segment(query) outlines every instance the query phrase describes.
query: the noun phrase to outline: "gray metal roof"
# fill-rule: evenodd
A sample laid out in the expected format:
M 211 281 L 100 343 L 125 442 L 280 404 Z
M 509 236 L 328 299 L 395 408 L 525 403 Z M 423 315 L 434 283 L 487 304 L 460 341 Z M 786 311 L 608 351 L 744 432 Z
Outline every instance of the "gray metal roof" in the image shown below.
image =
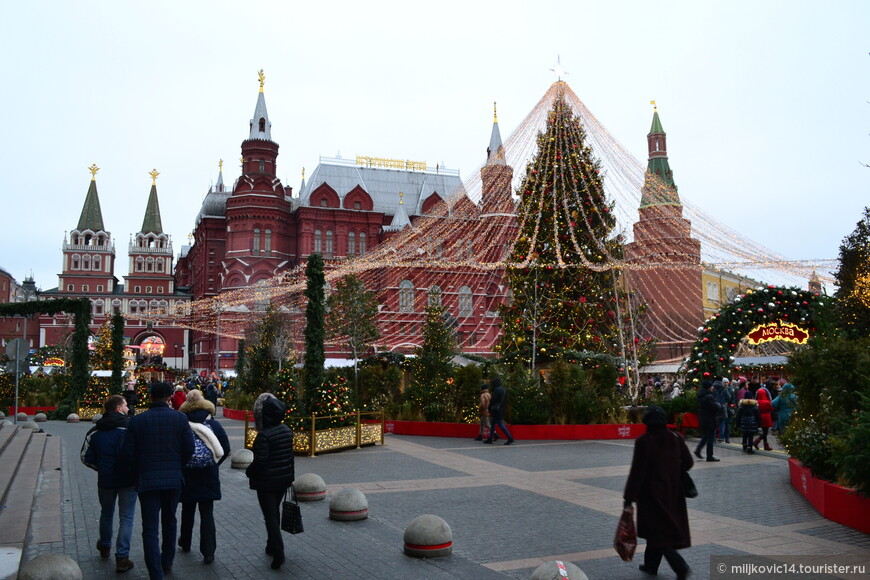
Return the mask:
M 231 195 L 231 190 L 225 188 L 221 182 L 220 187 L 214 187 L 210 188 L 204 199 L 196 221 L 198 223 L 204 217 L 225 217 L 227 200 Z
M 359 186 L 369 194 L 373 201 L 373 211 L 392 216 L 396 214 L 399 206 L 399 192 L 404 193 L 405 212 L 413 215 L 420 215 L 422 211 L 422 204 L 431 194 L 437 192 L 442 199 L 446 199 L 462 185 L 458 170 L 446 170 L 439 167 L 429 167 L 424 171 L 386 168 L 357 165 L 354 159 L 330 158 L 321 157 L 318 166 L 300 189 L 299 205 L 309 205 L 310 194 L 326 182 L 343 199 L 350 191 Z
M 735 357 L 733 364 L 736 366 L 753 365 L 762 365 L 766 364 L 779 365 L 786 365 L 789 357 L 780 355 L 774 355 L 772 356 L 757 356 Z
M 250 122 L 250 130 L 249 139 L 255 139 L 271 141 L 271 124 L 269 120 L 264 97 L 262 90 L 258 94 L 258 98 L 253 117 Z M 259 120 L 264 118 L 264 131 L 259 131 Z

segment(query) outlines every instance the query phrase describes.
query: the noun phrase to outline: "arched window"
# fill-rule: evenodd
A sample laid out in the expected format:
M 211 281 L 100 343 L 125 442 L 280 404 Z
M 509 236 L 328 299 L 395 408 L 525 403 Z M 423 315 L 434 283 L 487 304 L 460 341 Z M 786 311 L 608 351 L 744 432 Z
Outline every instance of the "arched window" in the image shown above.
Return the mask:
M 314 248 L 313 253 L 322 253 L 322 231 L 318 229 L 314 233 Z
M 144 270 L 144 258 L 140 256 L 136 258 L 135 267 L 135 271 L 138 272 L 143 272 Z
M 415 291 L 414 284 L 409 280 L 405 279 L 400 282 L 399 287 L 399 311 L 405 313 L 413 312 L 414 306 L 414 298 Z
M 103 315 L 103 310 L 104 304 L 102 300 L 94 300 L 92 306 L 93 304 L 93 311 L 94 315 L 99 316 Z
M 253 232 L 253 252 L 256 254 L 260 252 L 260 228 L 255 228 Z
M 152 272 L 154 269 L 154 258 L 150 257 L 146 259 L 145 267 L 145 271 L 148 272 Z
M 355 232 L 348 232 L 348 243 L 347 256 L 352 257 L 355 253 Z
M 471 288 L 467 286 L 462 286 L 458 292 L 458 313 L 460 317 L 468 317 L 473 315 L 473 301 Z
M 71 269 L 74 270 L 79 270 L 80 268 L 80 256 L 78 255 L 74 255 L 72 256 L 72 260 Z
M 93 257 L 93 269 L 97 271 L 101 270 L 101 256 L 98 255 Z
M 366 255 L 366 232 L 360 232 L 359 237 L 359 255 Z
M 87 255 L 84 255 L 82 259 L 82 269 L 85 270 L 90 270 L 91 268 L 91 256 Z
M 270 229 L 265 229 L 265 244 L 264 242 L 265 249 L 265 253 L 270 256 L 271 254 L 272 233 Z
M 333 232 L 330 230 L 326 230 L 326 237 L 325 258 L 333 258 Z
M 156 262 L 156 271 L 159 272 L 163 272 L 164 270 L 164 264 L 163 260 L 159 259 Z
M 265 132 L 265 118 L 261 117 L 259 120 L 258 126 L 259 128 L 259 132 Z
M 442 291 L 439 285 L 434 285 L 429 288 L 428 293 L 428 307 L 440 307 L 442 304 Z

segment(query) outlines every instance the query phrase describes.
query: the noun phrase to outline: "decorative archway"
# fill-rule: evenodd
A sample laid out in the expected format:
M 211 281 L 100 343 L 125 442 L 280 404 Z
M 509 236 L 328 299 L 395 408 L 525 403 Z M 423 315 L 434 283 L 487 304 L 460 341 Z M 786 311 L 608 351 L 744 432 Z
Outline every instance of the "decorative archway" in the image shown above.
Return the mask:
M 682 366 L 686 369 L 689 382 L 697 385 L 704 380 L 727 375 L 732 365 L 735 350 L 744 337 L 748 337 L 752 345 L 773 340 L 784 340 L 802 345 L 817 332 L 817 312 L 828 306 L 829 298 L 816 293 L 796 288 L 769 286 L 759 290 L 750 290 L 738 297 L 707 320 L 699 330 L 699 339 L 692 348 L 691 355 Z
M 72 411 L 76 402 L 86 390 L 89 379 L 89 364 L 88 337 L 90 333 L 89 325 L 91 320 L 91 301 L 85 298 L 60 298 L 56 299 L 16 303 L 6 303 L 0 304 L 0 316 L 22 315 L 26 316 L 43 313 L 51 316 L 64 312 L 74 315 L 74 332 L 72 340 L 72 350 L 70 362 L 71 372 L 70 392 L 66 400 L 58 404 L 57 415 L 62 416 Z

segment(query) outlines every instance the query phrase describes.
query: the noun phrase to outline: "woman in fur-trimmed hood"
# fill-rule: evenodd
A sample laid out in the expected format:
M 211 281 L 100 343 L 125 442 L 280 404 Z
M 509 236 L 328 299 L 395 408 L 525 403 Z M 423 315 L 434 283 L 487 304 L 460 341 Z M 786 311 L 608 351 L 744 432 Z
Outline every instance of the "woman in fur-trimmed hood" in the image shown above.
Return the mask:
M 200 519 L 200 544 L 199 549 L 206 564 L 213 561 L 216 548 L 216 535 L 213 512 L 214 501 L 221 500 L 221 492 L 219 474 L 219 465 L 230 455 L 230 444 L 225 431 L 218 421 L 213 418 L 215 411 L 214 405 L 203 397 L 200 390 L 191 390 L 187 395 L 187 401 L 181 405 L 179 411 L 185 414 L 195 435 L 211 450 L 214 456 L 214 463 L 204 468 L 184 468 L 184 484 L 181 495 L 182 508 L 180 533 L 178 543 L 183 551 L 190 551 L 196 509 L 199 505 Z

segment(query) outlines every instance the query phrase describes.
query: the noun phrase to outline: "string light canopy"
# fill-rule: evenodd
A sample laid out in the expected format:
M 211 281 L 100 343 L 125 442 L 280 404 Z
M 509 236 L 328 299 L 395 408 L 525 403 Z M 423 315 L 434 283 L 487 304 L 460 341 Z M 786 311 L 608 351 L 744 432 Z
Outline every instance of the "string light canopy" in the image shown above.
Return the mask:
M 425 306 L 459 293 L 457 288 L 467 288 L 481 298 L 472 305 L 477 327 L 467 329 L 459 339 L 459 349 L 501 332 L 498 308 L 512 298 L 503 282 L 505 269 L 523 269 L 536 262 L 544 245 L 555 250 L 550 268 L 580 271 L 611 272 L 625 285 L 625 272 L 636 270 L 684 270 L 688 268 L 718 270 L 758 281 L 786 286 L 803 286 L 817 271 L 820 282 L 833 284 L 830 272 L 837 260 L 789 260 L 710 217 L 680 194 L 683 214 L 691 223 L 690 235 L 701 243 L 701 263 L 670 255 L 628 263 L 620 247 L 631 240 L 631 226 L 637 219 L 642 194 L 668 197 L 670 186 L 651 173 L 610 135 L 563 79 L 555 82 L 499 149 L 499 163 L 517 169 L 490 174 L 486 189 L 513 192 L 511 198 L 494 205 L 485 199 L 483 178 L 487 166 L 481 165 L 454 193 L 362 256 L 325 260 L 327 288 L 349 273 L 360 277 L 367 287 L 385 294 L 378 319 L 383 343 L 418 345 Z M 569 185 L 580 179 L 572 172 L 595 173 L 608 203 L 589 207 L 587 212 L 554 207 L 559 227 L 543 226 L 538 206 L 519 203 L 519 189 L 530 168 L 530 163 L 543 147 L 546 158 L 555 160 L 560 154 L 555 141 L 540 142 L 549 114 L 557 98 L 565 101 L 585 133 L 585 145 L 598 161 L 596 165 L 553 163 L 552 179 L 568 184 L 564 190 L 581 198 Z M 271 301 L 290 317 L 301 317 L 304 307 L 304 264 L 250 286 L 224 291 L 219 296 L 179 305 L 176 309 L 153 309 L 135 318 L 175 325 L 241 339 L 250 323 L 258 319 Z M 654 336 L 664 343 L 696 340 L 697 322 L 676 318 L 665 323 L 651 320 L 638 328 L 644 339 Z M 591 234 L 604 221 L 615 224 L 609 238 L 589 245 L 597 237 Z M 410 311 L 398 280 L 412 280 Z M 668 290 L 673 301 L 688 300 L 687 289 Z M 625 289 L 643 297 L 644 287 Z M 398 296 L 398 304 L 386 299 L 387 292 Z

